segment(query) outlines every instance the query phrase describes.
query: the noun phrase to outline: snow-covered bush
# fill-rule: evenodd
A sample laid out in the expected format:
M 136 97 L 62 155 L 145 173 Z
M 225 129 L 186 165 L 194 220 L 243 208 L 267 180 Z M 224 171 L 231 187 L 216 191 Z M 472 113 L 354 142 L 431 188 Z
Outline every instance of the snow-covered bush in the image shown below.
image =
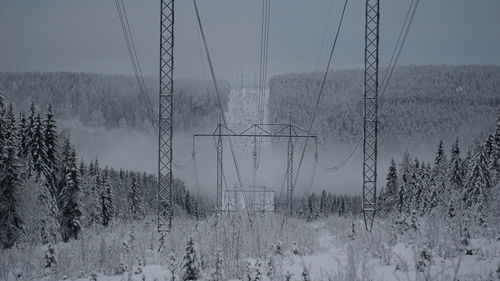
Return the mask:
M 183 260 L 180 266 L 180 277 L 183 281 L 192 280 L 198 280 L 201 272 L 200 259 L 194 245 L 193 239 L 194 238 L 190 237 L 186 244 L 185 248 L 185 252 L 183 258 Z

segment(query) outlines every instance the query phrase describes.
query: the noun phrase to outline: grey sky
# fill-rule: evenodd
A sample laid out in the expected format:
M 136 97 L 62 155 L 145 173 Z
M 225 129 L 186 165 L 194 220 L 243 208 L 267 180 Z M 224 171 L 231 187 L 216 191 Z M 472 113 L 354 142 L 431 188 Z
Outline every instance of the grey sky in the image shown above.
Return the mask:
M 113 0 L 0 0 L 0 71 L 56 71 L 60 70 L 132 74 L 131 68 Z M 399 64 L 500 64 L 500 0 L 422 0 L 406 45 Z M 269 63 L 269 74 L 323 69 L 339 18 L 343 0 L 333 0 L 333 11 L 319 64 L 317 60 L 330 0 L 272 0 Z M 260 18 L 261 0 L 198 0 L 204 26 L 218 77 L 234 81 L 239 72 L 251 72 L 258 68 L 260 37 Z M 125 0 L 127 11 L 144 74 L 157 75 L 158 64 L 159 0 Z M 175 57 L 176 77 L 204 77 L 201 48 L 191 0 L 176 0 L 176 42 Z M 362 65 L 364 5 L 362 0 L 351 0 L 348 5 L 346 17 L 334 59 L 334 69 L 358 67 Z M 381 57 L 382 65 L 387 62 L 394 45 L 410 0 L 381 0 Z

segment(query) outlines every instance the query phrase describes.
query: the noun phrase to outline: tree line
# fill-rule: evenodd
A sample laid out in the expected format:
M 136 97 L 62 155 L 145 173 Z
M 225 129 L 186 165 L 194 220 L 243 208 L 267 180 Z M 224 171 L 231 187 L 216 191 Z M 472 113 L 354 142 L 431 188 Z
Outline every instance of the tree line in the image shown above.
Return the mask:
M 488 227 L 488 219 L 498 220 L 498 211 L 500 207 L 500 116 L 499 114 L 495 130 L 480 139 L 476 139 L 463 153 L 458 139 L 453 143 L 449 154 L 445 152 L 443 141 L 439 143 L 433 163 L 427 163 L 405 153 L 402 162 L 397 163 L 392 159 L 386 178 L 386 185 L 379 194 L 378 200 L 381 211 L 385 213 L 395 213 L 402 217 L 431 215 L 436 214 L 445 214 L 448 219 L 458 217 L 467 218 L 481 226 Z M 490 224 L 499 223 L 494 221 Z
M 360 214 L 362 200 L 360 195 L 340 195 L 322 190 L 320 194 L 313 192 L 311 194 L 299 196 L 295 199 L 293 203 L 295 215 L 300 218 L 303 218 L 309 221 L 327 217 L 331 215 L 342 216 L 351 216 Z
M 0 95 L 0 247 L 8 248 L 20 241 L 36 241 L 47 243 L 77 239 L 83 228 L 108 227 L 117 221 L 142 219 L 156 211 L 156 194 L 157 178 L 151 174 L 101 167 L 97 158 L 89 163 L 78 162 L 77 154 L 71 142 L 69 132 L 58 130 L 51 104 L 47 106 L 47 111 L 43 115 L 32 102 L 28 114 L 21 113 L 17 119 L 12 104 L 6 107 Z M 196 200 L 190 194 L 181 180 L 175 178 L 173 188 L 173 198 L 175 214 L 198 216 L 202 210 Z

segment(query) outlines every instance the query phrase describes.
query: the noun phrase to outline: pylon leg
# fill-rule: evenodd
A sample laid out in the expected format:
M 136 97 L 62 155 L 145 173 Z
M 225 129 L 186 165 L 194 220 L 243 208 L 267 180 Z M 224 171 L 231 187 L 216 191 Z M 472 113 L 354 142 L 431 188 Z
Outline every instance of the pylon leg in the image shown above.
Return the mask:
M 158 232 L 169 232 L 172 227 L 172 218 L 173 212 L 172 203 L 172 149 L 173 117 L 173 53 L 174 35 L 173 31 L 174 25 L 174 0 L 161 0 L 160 31 L 160 75 L 159 79 L 160 83 L 159 88 L 159 136 L 158 181 Z
M 379 18 L 379 0 L 366 0 L 366 9 L 365 18 L 366 22 L 365 29 L 365 61 L 364 84 L 364 134 L 363 157 L 363 196 L 362 209 L 366 230 L 371 231 L 373 224 L 376 211 L 376 192 L 377 170 L 377 115 L 378 107 L 377 103 L 378 89 L 378 70 Z

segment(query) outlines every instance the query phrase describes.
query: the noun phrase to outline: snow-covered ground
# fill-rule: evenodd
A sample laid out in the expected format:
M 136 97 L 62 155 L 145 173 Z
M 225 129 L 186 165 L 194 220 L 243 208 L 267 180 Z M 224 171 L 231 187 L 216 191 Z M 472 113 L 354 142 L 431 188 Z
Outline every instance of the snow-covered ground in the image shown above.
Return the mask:
M 168 253 L 175 253 L 176 280 L 180 280 L 180 266 L 185 255 L 185 245 L 188 237 L 193 237 L 198 257 L 200 271 L 199 280 L 213 280 L 214 264 L 213 253 L 218 244 L 222 249 L 224 280 L 242 279 L 246 281 L 265 280 L 376 280 L 384 281 L 419 280 L 500 280 L 500 242 L 499 238 L 485 236 L 471 239 L 467 248 L 469 253 L 462 252 L 446 257 L 446 248 L 440 253 L 439 244 L 447 245 L 445 241 L 437 241 L 433 247 L 419 246 L 426 239 L 408 240 L 411 230 L 398 235 L 397 241 L 391 242 L 391 234 L 387 221 L 383 220 L 376 224 L 371 234 L 365 231 L 361 219 L 332 217 L 313 222 L 290 220 L 281 226 L 281 219 L 278 215 L 274 218 L 260 218 L 251 228 L 245 220 L 240 226 L 235 221 L 227 222 L 217 233 L 211 220 L 196 222 L 187 220 L 168 238 L 164 250 L 157 252 L 158 238 L 153 227 L 134 227 L 132 233 L 129 226 L 119 227 L 109 232 L 95 232 L 79 241 L 56 245 L 55 264 L 52 270 L 42 269 L 46 259 L 39 256 L 47 246 L 31 247 L 31 255 L 24 253 L 28 266 L 20 264 L 19 259 L 10 270 L 7 280 L 72 280 L 76 281 L 93 280 L 111 281 L 132 280 L 171 280 L 172 274 L 169 267 Z M 26 271 L 30 268 L 37 272 L 38 279 L 30 279 Z M 115 269 L 109 270 L 109 265 L 103 267 L 105 272 L 95 268 L 99 264 L 110 264 Z M 1 258 L 13 261 L 15 255 L 11 252 Z M 237 234 L 242 239 L 231 247 Z M 80 271 L 67 269 L 80 266 Z M 88 264 L 83 266 L 81 261 L 87 259 Z M 134 251 L 129 257 L 127 251 Z M 240 251 L 233 252 L 238 247 Z M 423 258 L 422 252 L 427 253 Z

